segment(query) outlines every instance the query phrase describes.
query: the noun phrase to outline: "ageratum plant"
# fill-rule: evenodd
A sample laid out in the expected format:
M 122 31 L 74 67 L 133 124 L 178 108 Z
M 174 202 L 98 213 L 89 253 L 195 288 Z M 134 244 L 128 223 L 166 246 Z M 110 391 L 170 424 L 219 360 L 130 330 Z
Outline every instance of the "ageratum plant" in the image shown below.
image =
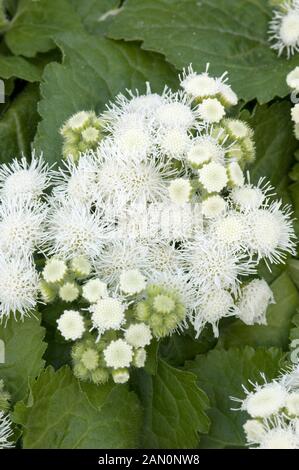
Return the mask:
M 132 368 L 144 367 L 151 342 L 193 326 L 195 338 L 199 336 L 206 324 L 211 324 L 215 336 L 219 335 L 218 324 L 223 317 L 236 316 L 249 325 L 265 323 L 268 304 L 275 302 L 271 289 L 264 279 L 254 276 L 259 262 L 264 259 L 269 269 L 272 263 L 282 263 L 287 254 L 295 254 L 295 236 L 291 218 L 291 208 L 274 198 L 274 188 L 262 178 L 256 186 L 250 182 L 250 172 L 244 173 L 255 157 L 253 130 L 242 120 L 226 117 L 226 109 L 237 104 L 237 97 L 227 82 L 227 76 L 211 77 L 208 71 L 198 74 L 189 66 L 181 76 L 181 89 L 175 92 L 166 87 L 161 95 L 152 92 L 148 84 L 146 95 L 130 92 L 126 95 L 120 94 L 98 118 L 93 112 L 81 111 L 69 118 L 60 131 L 64 139 L 65 165 L 57 169 L 51 168 L 34 154 L 30 163 L 23 159 L 0 167 L 1 199 L 0 244 L 1 248 L 0 305 L 2 322 L 14 315 L 16 319 L 29 315 L 38 303 L 61 302 L 57 328 L 64 339 L 73 343 L 72 352 L 73 372 L 78 379 L 101 385 L 111 378 L 117 383 L 127 383 Z
M 298 367 L 299 355 L 299 265 L 297 248 L 299 205 L 299 104 L 299 0 L 158 0 L 95 1 L 87 0 L 0 0 L 0 448 L 98 449 L 99 463 L 115 462 L 108 452 L 99 449 L 195 449 L 200 460 L 200 448 L 298 449 L 299 443 Z M 10 466 L 15 454 L 9 449 Z M 0 454 L 3 465 L 8 454 Z

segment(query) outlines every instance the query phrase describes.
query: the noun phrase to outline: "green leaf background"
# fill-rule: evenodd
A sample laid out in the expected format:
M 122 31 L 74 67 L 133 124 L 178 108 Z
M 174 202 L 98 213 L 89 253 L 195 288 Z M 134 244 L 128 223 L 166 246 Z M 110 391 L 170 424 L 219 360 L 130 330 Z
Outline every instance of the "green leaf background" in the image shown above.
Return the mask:
M 82 109 L 101 111 L 109 100 L 127 88 L 144 90 L 146 81 L 150 81 L 153 91 L 161 91 L 166 84 L 175 89 L 178 85 L 177 74 L 191 62 L 195 70 L 203 71 L 209 61 L 212 74 L 221 74 L 227 70 L 230 82 L 241 100 L 239 109 L 234 112 L 254 128 L 257 153 L 256 162 L 249 171 L 254 182 L 265 175 L 277 188 L 279 196 L 287 203 L 293 203 L 295 217 L 299 218 L 299 201 L 298 144 L 294 137 L 290 115 L 291 102 L 285 80 L 286 74 L 299 64 L 299 54 L 288 60 L 278 56 L 268 47 L 267 30 L 272 8 L 267 0 L 95 0 L 4 0 L 0 5 L 0 74 L 5 86 L 5 103 L 0 103 L 0 162 L 7 162 L 23 153 L 29 157 L 32 149 L 43 153 L 47 161 L 53 163 L 61 159 L 61 141 L 58 129 L 72 113 Z M 191 331 L 175 335 L 152 347 L 145 369 L 136 373 L 128 386 L 96 386 L 79 383 L 72 374 L 70 368 L 69 345 L 53 335 L 56 312 L 49 310 L 21 322 L 9 321 L 7 325 L 0 325 L 0 338 L 6 345 L 6 363 L 0 365 L 0 374 L 12 396 L 13 418 L 23 435 L 17 445 L 24 448 L 204 448 L 245 447 L 243 429 L 244 414 L 233 411 L 230 396 L 242 397 L 241 385 L 251 380 L 260 380 L 260 372 L 264 372 L 269 379 L 275 377 L 289 352 L 290 341 L 299 337 L 298 305 L 299 260 L 293 258 L 284 266 L 276 266 L 270 274 L 263 264 L 258 271 L 271 284 L 276 302 L 267 312 L 268 326 L 248 326 L 235 319 L 221 321 L 219 340 L 214 339 L 210 328 L 206 328 L 196 341 Z

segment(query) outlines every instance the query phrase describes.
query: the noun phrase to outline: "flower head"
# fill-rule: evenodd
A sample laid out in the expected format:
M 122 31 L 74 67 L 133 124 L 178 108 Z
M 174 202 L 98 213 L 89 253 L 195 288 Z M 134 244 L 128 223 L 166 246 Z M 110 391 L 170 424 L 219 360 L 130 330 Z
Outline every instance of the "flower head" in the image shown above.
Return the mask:
M 123 271 L 130 270 L 140 270 L 142 274 L 146 265 L 147 247 L 139 242 L 128 238 L 127 239 L 121 240 L 116 239 L 111 241 L 110 243 L 105 244 L 103 249 L 99 254 L 94 263 L 96 272 L 102 280 L 110 285 L 115 285 L 119 282 L 119 278 Z
M 219 123 L 224 116 L 225 114 L 225 108 L 217 98 L 208 98 L 204 100 L 198 105 L 198 112 L 202 120 L 208 123 Z
M 85 299 L 89 302 L 91 303 L 95 303 L 101 299 L 107 297 L 108 297 L 107 285 L 99 279 L 95 278 L 91 279 L 84 284 L 82 290 L 82 294 Z
M 8 255 L 12 255 L 18 253 L 27 256 L 33 255 L 34 251 L 42 245 L 44 225 L 47 213 L 47 209 L 45 204 L 30 200 L 26 201 L 12 199 L 12 201 L 6 199 L 0 206 L 0 249 Z
M 284 2 L 279 10 L 275 10 L 273 18 L 269 24 L 269 39 L 272 43 L 271 48 L 278 52 L 279 57 L 285 50 L 288 59 L 289 57 L 299 50 L 299 4 L 298 0 L 293 0 Z
M 70 340 L 74 341 L 81 338 L 85 331 L 85 327 L 83 318 L 81 314 L 77 311 L 73 310 L 65 310 L 63 314 L 59 318 L 57 321 L 58 328 L 62 335 L 66 340 Z
M 266 262 L 279 263 L 284 259 L 288 253 L 295 254 L 295 235 L 291 217 L 291 208 L 288 206 L 283 207 L 281 201 L 275 201 L 271 203 L 263 206 L 259 209 L 253 210 L 247 214 L 248 233 L 248 237 L 247 241 L 248 249 L 257 254 L 259 259 L 264 258 Z
M 48 165 L 43 161 L 42 156 L 36 157 L 34 152 L 29 164 L 24 156 L 20 160 L 16 159 L 11 162 L 13 163 L 0 165 L 0 195 L 10 201 L 12 201 L 20 198 L 23 200 L 35 200 L 41 196 L 43 192 L 50 184 L 50 173 Z
M 56 283 L 62 281 L 67 271 L 67 266 L 65 262 L 62 260 L 54 257 L 47 260 L 44 268 L 42 272 L 43 277 L 47 283 Z
M 204 165 L 199 171 L 199 180 L 204 188 L 208 193 L 219 192 L 225 187 L 228 181 L 227 173 L 225 167 L 218 163 L 211 162 Z
M 137 324 L 132 324 L 126 329 L 125 334 L 125 338 L 128 343 L 132 346 L 136 348 L 143 348 L 148 345 L 150 344 L 152 337 L 151 331 L 149 327 L 149 326 L 144 323 L 135 323 Z
M 210 218 L 215 218 L 219 216 L 225 212 L 227 205 L 226 200 L 225 202 L 224 198 L 219 195 L 211 195 L 207 197 L 202 201 L 202 212 L 205 217 Z
M 175 179 L 171 181 L 169 188 L 169 194 L 170 198 L 174 203 L 179 204 L 185 204 L 189 201 L 192 189 L 192 187 L 189 181 L 185 179 L 181 178 L 177 179 Z
M 109 224 L 98 211 L 92 213 L 83 205 L 76 204 L 68 200 L 65 204 L 54 206 L 48 215 L 47 222 L 47 228 L 44 235 L 45 247 L 45 251 L 50 255 L 62 256 L 66 259 L 71 259 L 77 256 L 85 256 L 92 260 L 99 254 L 104 242 L 107 238 L 110 230 Z
M 198 306 L 195 310 L 192 320 L 193 325 L 196 332 L 196 337 L 199 336 L 204 326 L 208 323 L 212 325 L 213 330 L 215 337 L 218 337 L 219 335 L 218 325 L 221 318 L 231 316 L 235 314 L 235 307 L 233 298 L 231 294 L 227 291 L 223 289 L 215 289 L 210 291 L 209 291 L 204 295 L 202 296 Z
M 146 283 L 145 277 L 138 270 L 134 269 L 133 270 L 129 270 L 123 271 L 121 275 L 120 276 L 120 287 L 121 291 L 127 294 L 131 295 L 140 293 L 141 291 L 145 289 Z
M 26 258 L 18 257 L 8 259 L 0 254 L 0 320 L 7 319 L 12 312 L 15 318 L 19 315 L 22 319 L 33 311 L 36 305 L 39 285 L 38 275 L 31 261 Z
M 210 237 L 205 234 L 198 236 L 193 240 L 185 244 L 182 251 L 182 256 L 185 268 L 189 273 L 193 283 L 198 286 L 200 292 L 205 292 L 209 290 L 213 291 L 215 288 L 220 289 L 230 289 L 234 292 L 238 291 L 240 282 L 239 277 L 255 273 L 255 266 L 253 262 L 247 258 L 244 254 L 237 252 L 229 246 L 218 241 L 214 237 Z
M 97 329 L 99 333 L 99 337 L 106 331 L 111 329 L 118 330 L 121 326 L 125 320 L 125 307 L 118 299 L 112 298 L 107 297 L 99 300 L 95 303 L 90 306 L 89 310 L 92 314 L 91 318 L 93 327 Z
M 133 355 L 132 346 L 128 344 L 125 340 L 121 339 L 113 341 L 108 345 L 104 351 L 104 355 L 105 361 L 108 367 L 115 369 L 129 367 L 133 359 Z
M 243 287 L 241 291 L 241 295 L 238 301 L 237 305 L 238 309 L 237 312 L 237 316 L 245 323 L 249 325 L 258 324 L 267 324 L 266 316 L 266 312 L 269 305 L 275 303 L 273 293 L 268 285 L 265 280 L 261 279 L 254 279 Z

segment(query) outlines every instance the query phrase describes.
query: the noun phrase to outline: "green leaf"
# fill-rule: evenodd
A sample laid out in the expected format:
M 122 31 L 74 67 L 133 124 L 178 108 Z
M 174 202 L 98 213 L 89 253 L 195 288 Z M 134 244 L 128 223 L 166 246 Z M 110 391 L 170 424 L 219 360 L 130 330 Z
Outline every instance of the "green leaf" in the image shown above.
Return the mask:
M 272 16 L 272 10 L 267 0 L 204 0 L 200 1 L 196 0 L 128 0 L 120 14 L 115 18 L 109 31 L 109 36 L 115 39 L 136 40 L 142 41 L 142 48 L 163 53 L 168 61 L 179 68 L 186 67 L 191 61 L 196 71 L 204 71 L 207 62 L 211 62 L 211 72 L 219 75 L 228 70 L 232 86 L 242 99 L 250 100 L 256 97 L 260 103 L 266 103 L 276 96 L 284 97 L 289 93 L 285 80 L 286 74 L 299 64 L 299 56 L 295 55 L 288 61 L 285 56 L 278 58 L 276 52 L 270 49 L 267 32 L 268 28 L 268 23 Z
M 17 77 L 24 80 L 31 82 L 35 82 L 40 80 L 42 75 L 42 69 L 36 65 L 29 62 L 25 59 L 21 57 L 0 55 L 0 77 L 7 79 L 13 77 Z
M 203 331 L 198 339 L 193 338 L 195 337 L 193 329 L 184 334 L 174 334 L 170 337 L 166 338 L 160 345 L 160 355 L 170 364 L 176 367 L 183 366 L 186 360 L 194 359 L 196 355 L 205 353 L 214 347 L 217 341 L 214 336 L 211 328 L 207 326 Z
M 4 379 L 7 390 L 11 393 L 13 402 L 24 398 L 27 393 L 29 379 L 37 377 L 44 365 L 44 361 L 42 358 L 46 348 L 46 343 L 43 342 L 45 331 L 41 326 L 39 318 L 30 317 L 18 322 L 11 318 L 5 323 L 0 324 L 0 339 L 4 342 L 5 350 L 5 363 L 0 365 L 0 377 Z
M 109 99 L 111 99 L 120 91 L 124 92 L 126 88 L 136 88 L 145 89 L 145 80 L 151 80 L 154 90 L 162 91 L 165 82 L 172 86 L 177 84 L 176 75 L 171 67 L 166 64 L 159 55 L 141 51 L 137 46 L 119 43 L 101 38 L 96 39 L 90 35 L 80 35 L 66 34 L 59 37 L 58 44 L 63 51 L 64 59 L 63 64 L 52 63 L 46 67 L 41 88 L 42 99 L 39 105 L 39 113 L 43 119 L 39 126 L 35 144 L 36 148 L 43 151 L 46 159 L 53 162 L 61 158 L 61 151 L 62 141 L 59 133 L 59 129 L 65 120 L 74 113 L 83 109 L 91 109 L 102 110 Z
M 79 15 L 86 29 L 91 33 L 104 35 L 107 31 L 113 19 L 121 10 L 119 7 L 120 0 L 75 0 L 70 0 L 71 3 L 76 11 Z
M 18 157 L 22 153 L 28 156 L 30 154 L 31 148 L 30 144 L 34 137 L 39 117 L 37 111 L 37 102 L 39 98 L 39 90 L 37 84 L 28 84 L 25 88 L 12 102 L 7 111 L 1 116 L 0 125 L 0 162 L 4 162 L 8 161 L 13 157 Z
M 10 27 L 5 36 L 5 40 L 12 53 L 16 55 L 22 55 L 28 57 L 33 57 L 39 52 L 45 52 L 56 47 L 53 39 L 58 33 L 69 31 L 77 32 L 83 31 L 83 27 L 79 17 L 67 0 L 20 0 L 16 14 L 10 24 Z
M 221 332 L 220 339 L 218 345 L 226 348 L 234 346 L 238 346 L 249 345 L 254 347 L 261 346 L 269 347 L 274 346 L 287 350 L 289 334 L 291 326 L 292 319 L 299 305 L 299 295 L 297 290 L 286 271 L 271 284 L 271 288 L 273 292 L 276 303 L 268 307 L 267 316 L 268 325 L 255 325 L 249 326 L 238 320 L 228 325 Z
M 248 121 L 255 131 L 254 138 L 256 145 L 256 160 L 253 166 L 249 168 L 252 181 L 257 182 L 260 177 L 267 177 L 273 185 L 278 186 L 281 182 L 283 176 L 287 175 L 292 165 L 294 150 L 298 147 L 298 143 L 294 137 L 293 132 L 293 126 L 290 117 L 291 104 L 285 101 L 279 103 L 275 103 L 269 106 L 265 105 L 256 107 L 252 116 Z
M 206 448 L 241 447 L 245 445 L 245 437 L 243 433 L 242 426 L 246 420 L 246 413 L 238 411 L 232 411 L 231 408 L 237 408 L 236 403 L 231 400 L 231 397 L 244 398 L 244 392 L 242 388 L 242 384 L 248 387 L 248 380 L 256 381 L 262 384 L 261 372 L 265 373 L 266 377 L 270 380 L 277 376 L 279 369 L 279 363 L 282 358 L 281 352 L 276 348 L 254 350 L 248 346 L 242 349 L 216 350 L 211 351 L 206 355 L 200 355 L 193 361 L 186 364 L 187 370 L 193 372 L 197 376 L 199 386 L 206 392 L 210 399 L 211 407 L 208 411 L 211 421 L 209 436 L 202 438 L 201 447 Z
M 199 437 L 198 433 L 207 433 L 209 426 L 209 420 L 206 414 L 208 406 L 208 397 L 196 386 L 196 377 L 192 374 L 172 367 L 160 359 L 156 375 L 152 376 L 147 374 L 143 371 L 138 371 L 136 382 L 144 409 L 144 424 L 142 436 L 142 448 L 193 448 L 197 447 Z
M 299 289 L 299 260 L 295 259 L 291 258 L 293 259 L 289 259 L 287 264 L 288 270 L 293 281 L 298 289 Z
M 125 385 L 116 385 L 110 384 L 99 386 L 88 384 L 80 385 L 67 365 L 55 372 L 51 367 L 43 371 L 36 382 L 32 383 L 31 392 L 27 403 L 23 402 L 17 403 L 14 413 L 14 421 L 23 426 L 23 447 L 39 449 L 71 449 L 132 448 L 137 446 L 141 420 L 141 411 L 138 399 L 134 393 L 129 391 Z

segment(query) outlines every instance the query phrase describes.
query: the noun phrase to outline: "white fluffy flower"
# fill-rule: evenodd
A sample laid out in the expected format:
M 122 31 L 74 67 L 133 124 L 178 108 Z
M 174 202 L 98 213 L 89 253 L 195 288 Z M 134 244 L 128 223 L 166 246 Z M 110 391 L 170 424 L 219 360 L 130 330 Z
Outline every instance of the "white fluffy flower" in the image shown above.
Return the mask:
M 181 86 L 187 94 L 193 98 L 202 98 L 216 95 L 219 91 L 220 80 L 210 76 L 208 72 L 209 64 L 208 64 L 205 72 L 198 74 L 194 72 L 191 64 L 186 71 L 184 68 L 180 84 Z
M 125 331 L 125 338 L 128 343 L 135 348 L 143 348 L 151 343 L 152 336 L 150 328 L 145 324 L 143 323 L 137 323 L 135 324 L 131 324 Z
M 91 273 L 92 267 L 88 259 L 84 256 L 77 256 L 71 260 L 70 267 L 73 272 L 79 277 L 86 277 Z
M 4 318 L 8 318 L 11 312 L 16 319 L 18 314 L 22 318 L 30 313 L 36 307 L 39 283 L 38 275 L 35 268 L 29 260 L 19 257 L 7 259 L 2 255 L 0 255 L 0 321 Z
M 225 212 L 227 205 L 227 204 L 224 198 L 219 195 L 211 195 L 202 201 L 202 212 L 205 217 L 210 218 L 215 218 L 219 216 Z
M 208 123 L 218 123 L 225 115 L 225 109 L 224 107 L 217 98 L 208 98 L 204 100 L 198 106 L 198 112 L 201 119 Z
M 13 447 L 13 443 L 11 442 L 11 438 L 13 434 L 12 425 L 12 424 L 8 414 L 7 416 L 3 411 L 0 411 L 0 449 L 4 449 Z
M 81 338 L 85 331 L 85 327 L 83 318 L 79 311 L 72 310 L 65 310 L 63 314 L 59 318 L 57 321 L 58 328 L 61 334 L 66 340 L 70 340 L 74 341 Z
M 179 204 L 185 204 L 189 201 L 191 192 L 192 191 L 192 187 L 189 181 L 183 178 L 179 178 L 172 180 L 169 186 L 169 194 L 170 198 L 174 203 Z
M 118 330 L 121 326 L 125 320 L 125 307 L 118 299 L 110 298 L 104 298 L 99 300 L 95 303 L 90 306 L 89 310 L 92 314 L 91 318 L 93 327 L 97 329 L 99 333 L 99 336 L 106 331 L 112 329 Z
M 154 117 L 156 112 L 156 109 L 164 103 L 164 97 L 156 93 L 152 93 L 149 82 L 146 82 L 146 94 L 139 95 L 135 96 L 131 93 L 132 99 L 128 102 L 127 106 L 127 110 L 130 112 L 137 113 L 143 115 L 145 118 L 150 119 Z
M 233 106 L 237 105 L 238 101 L 238 97 L 236 93 L 232 90 L 231 86 L 225 83 L 222 83 L 221 82 L 219 91 L 220 95 L 226 106 Z
M 112 128 L 113 136 L 113 140 L 115 144 L 124 155 L 126 157 L 142 159 L 146 158 L 147 155 L 151 148 L 152 144 L 151 128 L 139 113 L 127 113 L 122 118 L 117 121 L 116 125 Z
M 187 242 L 183 248 L 182 253 L 185 265 L 185 269 L 189 272 L 194 284 L 203 292 L 216 289 L 230 289 L 234 292 L 238 290 L 240 281 L 239 277 L 255 273 L 255 264 L 244 255 L 231 249 L 229 246 L 222 244 L 214 238 L 212 238 L 207 235 L 199 235 L 194 240 Z
M 97 184 L 97 168 L 93 153 L 89 153 L 81 156 L 77 163 L 71 158 L 70 158 L 63 162 L 64 168 L 60 167 L 55 173 L 53 180 L 55 183 L 54 194 L 64 199 L 68 198 L 79 204 L 81 203 L 89 205 L 89 206 L 97 199 L 99 190 Z
M 199 336 L 204 326 L 209 322 L 212 326 L 215 337 L 218 337 L 219 335 L 218 325 L 221 318 L 227 317 L 233 315 L 235 309 L 234 302 L 233 298 L 230 293 L 223 289 L 216 289 L 209 291 L 206 295 L 202 296 L 199 306 L 196 310 L 192 321 L 194 328 L 196 332 L 196 337 Z
M 147 263 L 146 267 L 146 271 L 149 272 L 155 271 L 162 272 L 175 272 L 181 267 L 181 263 L 179 255 L 179 251 L 175 248 L 174 244 L 170 243 L 166 241 L 158 241 L 154 242 L 149 242 L 148 246 L 148 250 L 146 258 Z
M 275 421 L 274 427 L 271 428 L 269 424 L 266 428 L 265 432 L 262 437 L 258 443 L 258 449 L 299 449 L 299 437 L 295 430 L 294 425 L 291 421 L 288 425 L 281 420 L 277 419 Z
M 274 195 L 273 188 L 269 182 L 265 182 L 265 178 L 260 178 L 257 185 L 254 185 L 249 182 L 242 187 L 233 189 L 230 196 L 232 201 L 241 211 L 246 212 L 250 210 L 260 208 L 266 199 Z
M 253 132 L 252 130 L 247 123 L 241 120 L 237 119 L 225 119 L 224 123 L 223 123 L 230 136 L 234 139 L 244 139 L 247 137 L 251 137 L 253 136 Z
M 45 205 L 37 202 L 17 200 L 4 200 L 0 206 L 0 249 L 8 255 L 12 255 L 16 253 L 27 255 L 32 255 L 35 249 L 39 248 L 42 243 L 42 239 L 45 219 L 47 214 L 47 209 Z
M 227 73 L 225 72 L 222 76 L 217 78 L 210 76 L 208 72 L 209 68 L 209 64 L 207 64 L 205 72 L 199 74 L 193 71 L 192 64 L 186 69 L 183 70 L 182 78 L 180 76 L 180 85 L 189 96 L 194 99 L 200 99 L 214 96 L 219 94 L 223 96 L 224 100 L 229 104 L 236 104 L 236 96 L 229 86 L 225 84 Z
M 82 290 L 82 294 L 85 299 L 90 303 L 94 303 L 98 301 L 103 298 L 108 297 L 107 285 L 99 279 L 91 279 L 83 285 Z
M 199 180 L 202 185 L 206 191 L 210 193 L 215 192 L 220 192 L 226 185 L 228 181 L 227 173 L 225 167 L 218 163 L 212 162 L 203 166 L 199 171 Z
M 247 396 L 241 405 L 241 409 L 247 411 L 250 416 L 254 418 L 268 418 L 273 415 L 277 413 L 284 408 L 286 402 L 287 394 L 286 390 L 280 383 L 276 382 L 270 382 L 272 383 L 267 383 L 261 386 L 256 386 L 254 392 L 247 392 Z
M 73 282 L 65 282 L 59 289 L 59 296 L 63 301 L 68 302 L 72 302 L 78 298 L 79 294 L 79 287 Z
M 46 282 L 52 283 L 61 282 L 64 277 L 67 271 L 67 267 L 65 262 L 64 261 L 57 258 L 52 258 L 48 260 L 47 260 L 44 268 L 42 272 L 42 274 Z
M 213 137 L 208 133 L 202 134 L 197 137 L 193 139 L 187 154 L 187 159 L 193 166 L 198 167 L 202 166 L 203 164 L 208 163 L 212 161 L 218 163 L 224 163 L 225 156 L 226 150 L 219 142 L 217 138 Z
M 167 271 L 169 270 L 162 271 L 158 270 L 151 273 L 151 277 L 150 280 L 151 284 L 160 285 L 166 289 L 170 289 L 177 292 L 182 302 L 187 310 L 188 316 L 191 318 L 195 309 L 199 303 L 198 286 L 192 282 L 188 273 L 186 273 L 179 267 L 176 271 Z M 179 328 L 182 329 L 186 326 L 184 322 L 183 324 L 179 325 Z
M 109 233 L 109 224 L 106 222 L 98 211 L 92 213 L 83 205 L 76 204 L 72 201 L 68 201 L 67 203 L 54 207 L 48 216 L 47 223 L 47 229 L 44 236 L 45 240 L 45 249 L 48 255 L 57 255 L 69 259 L 79 255 L 83 255 L 90 259 L 95 258 L 101 249 Z
M 175 159 L 182 160 L 186 153 L 190 142 L 190 138 L 186 130 L 178 127 L 174 127 L 172 128 L 163 128 L 158 132 L 157 139 L 158 143 L 161 153 Z
M 132 270 L 127 270 L 121 273 L 120 278 L 120 289 L 126 294 L 127 294 L 131 295 L 140 293 L 141 291 L 145 289 L 146 284 L 146 280 L 144 276 L 138 270 L 134 269 Z
M 103 122 L 106 122 L 111 125 L 116 125 L 118 120 L 119 120 L 128 114 L 137 114 L 150 121 L 155 115 L 157 108 L 162 105 L 165 101 L 164 92 L 162 96 L 156 93 L 152 93 L 151 90 L 150 83 L 146 82 L 146 94 L 139 94 L 138 90 L 133 91 L 127 90 L 129 97 L 126 96 L 120 93 L 115 97 L 114 101 L 106 105 L 107 109 L 101 116 Z M 167 93 L 166 88 L 165 93 Z
M 282 4 L 280 10 L 275 10 L 273 18 L 270 22 L 269 27 L 269 40 L 273 43 L 271 47 L 278 52 L 279 57 L 285 50 L 288 58 L 295 53 L 299 51 L 299 0 L 292 0 Z
M 118 283 L 121 273 L 126 270 L 137 269 L 143 272 L 146 265 L 147 247 L 133 239 L 128 238 L 123 240 L 113 240 L 109 243 L 104 245 L 103 249 L 95 261 L 95 268 L 96 272 L 103 281 L 110 285 L 110 283 L 114 285 Z
M 261 279 L 254 279 L 242 288 L 241 296 L 237 304 L 238 308 L 237 315 L 243 322 L 249 325 L 258 324 L 267 324 L 266 315 L 267 309 L 269 305 L 275 303 L 273 293 L 268 285 L 265 280 Z
M 158 107 L 156 111 L 155 118 L 159 126 L 167 128 L 171 127 L 175 128 L 175 127 L 187 130 L 193 127 L 195 123 L 195 120 L 197 115 L 195 111 L 193 111 L 188 101 L 184 96 L 179 93 L 173 95 L 168 97 L 167 102 Z
M 168 197 L 167 184 L 168 180 L 177 174 L 177 171 L 173 169 L 170 165 L 161 160 L 153 158 L 142 161 L 141 162 L 135 159 L 123 159 L 119 157 L 113 148 L 106 147 L 99 156 L 104 160 L 100 164 L 98 175 L 98 182 L 102 199 L 105 204 L 117 209 L 118 207 L 120 213 L 127 204 L 137 204 L 141 202 L 160 202 L 164 200 Z
M 209 231 L 211 238 L 215 237 L 222 245 L 230 247 L 232 251 L 237 251 L 244 247 L 246 243 L 248 230 L 247 227 L 246 219 L 244 215 L 234 211 L 229 211 L 223 216 L 218 218 L 213 222 L 209 225 Z
M 133 359 L 133 355 L 132 346 L 128 344 L 125 340 L 120 339 L 113 341 L 109 344 L 104 351 L 104 356 L 107 366 L 116 369 L 120 368 L 129 367 Z
M 275 201 L 267 206 L 265 204 L 262 208 L 254 210 L 247 214 L 248 234 L 247 245 L 249 250 L 258 255 L 258 258 L 265 258 L 266 264 L 269 260 L 272 263 L 279 263 L 283 261 L 288 253 L 295 255 L 295 235 L 291 217 L 291 210 L 289 206 L 282 207 L 282 201 Z
M 261 441 L 266 431 L 264 426 L 262 422 L 256 419 L 248 419 L 243 426 L 244 431 L 246 435 L 247 442 L 250 443 L 257 443 Z
M 287 76 L 286 81 L 288 86 L 293 89 L 297 91 L 299 90 L 299 68 L 297 65 Z
M 1 196 L 6 198 L 9 200 L 14 200 L 19 198 L 23 199 L 36 199 L 41 196 L 43 192 L 50 184 L 50 174 L 48 165 L 42 160 L 42 156 L 38 157 L 37 158 L 33 152 L 30 164 L 29 164 L 24 156 L 20 160 L 16 159 L 11 162 L 13 163 L 0 165 L 0 192 Z

